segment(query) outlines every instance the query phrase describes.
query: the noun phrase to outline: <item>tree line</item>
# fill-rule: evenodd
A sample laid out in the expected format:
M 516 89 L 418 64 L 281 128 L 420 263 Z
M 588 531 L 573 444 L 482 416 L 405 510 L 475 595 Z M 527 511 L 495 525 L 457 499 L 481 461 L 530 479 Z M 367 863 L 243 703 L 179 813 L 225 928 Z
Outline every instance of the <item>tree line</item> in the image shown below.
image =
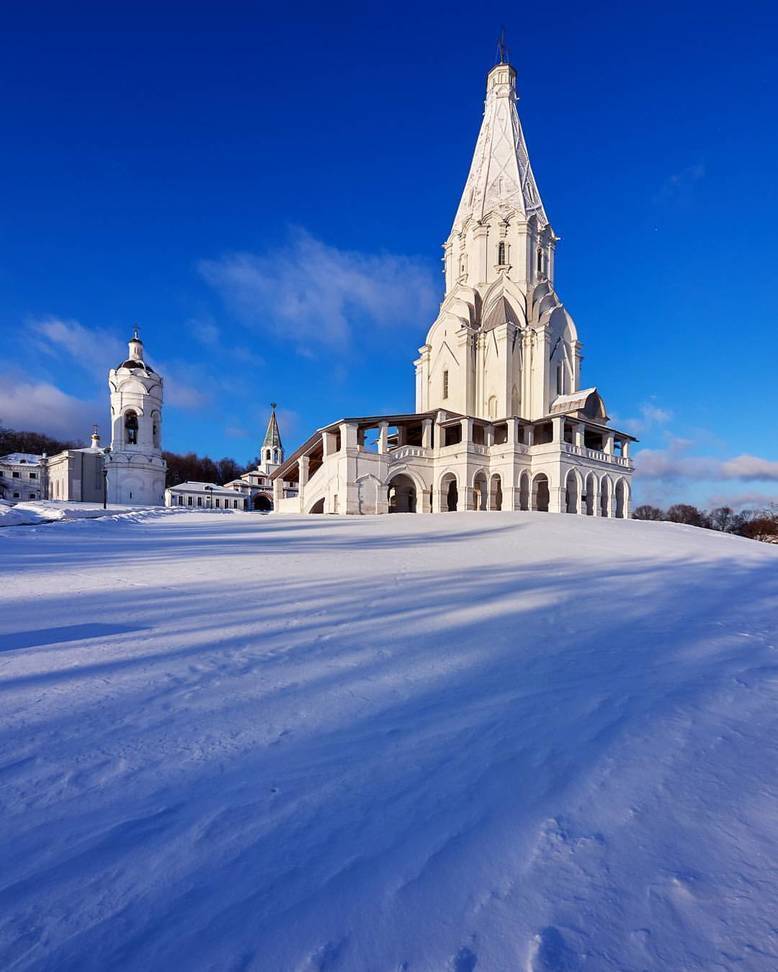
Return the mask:
M 163 451 L 162 455 L 167 463 L 166 487 L 188 481 L 207 482 L 223 485 L 257 466 L 258 458 L 246 466 L 241 465 L 229 456 L 215 461 L 208 456 L 202 457 L 192 452 L 184 454 Z M 88 443 L 82 440 L 60 440 L 37 432 L 13 430 L 0 425 L 0 456 L 12 453 L 45 454 L 51 456 L 68 449 L 84 448 Z
M 666 510 L 650 505 L 640 505 L 632 512 L 632 517 L 639 520 L 666 521 L 734 534 L 752 539 L 778 543 L 778 504 L 773 504 L 765 509 L 750 509 L 737 512 L 728 506 L 722 506 L 709 511 L 687 504 L 674 504 Z

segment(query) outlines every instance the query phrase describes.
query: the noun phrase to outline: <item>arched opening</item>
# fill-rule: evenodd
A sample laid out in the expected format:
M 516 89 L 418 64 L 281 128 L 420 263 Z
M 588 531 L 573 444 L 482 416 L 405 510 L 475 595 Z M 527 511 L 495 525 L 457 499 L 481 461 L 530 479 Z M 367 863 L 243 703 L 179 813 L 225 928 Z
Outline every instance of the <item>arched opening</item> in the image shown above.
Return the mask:
M 452 512 L 458 510 L 458 486 L 455 474 L 451 473 L 447 473 L 441 480 L 440 488 L 441 502 L 441 511 L 447 511 Z
M 160 449 L 160 417 L 159 412 L 155 411 L 151 415 L 152 421 L 152 433 L 153 449 Z
M 324 512 L 325 499 L 323 497 L 315 503 L 313 505 L 309 510 L 309 514 L 323 514 Z
M 592 472 L 586 477 L 585 490 L 585 510 L 587 515 L 591 516 L 595 514 L 596 491 L 596 478 Z
M 570 469 L 566 478 L 566 512 L 574 514 L 578 512 L 578 504 L 579 500 L 578 493 L 578 480 L 574 470 Z
M 487 481 L 484 472 L 478 472 L 475 477 L 473 482 L 474 496 L 474 510 L 487 510 Z
M 411 478 L 404 474 L 397 474 L 388 485 L 388 513 L 415 513 L 417 505 L 417 493 L 415 484 Z
M 521 510 L 526 511 L 530 510 L 530 481 L 528 473 L 526 471 L 521 474 L 519 485 L 519 505 Z
M 550 493 L 548 477 L 544 474 L 540 473 L 534 477 L 532 485 L 532 510 L 543 512 L 548 512 L 550 497 Z
M 493 474 L 490 481 L 489 509 L 494 510 L 502 510 L 502 506 L 503 500 L 501 484 L 501 478 L 499 474 Z
M 130 445 L 134 445 L 138 444 L 138 416 L 135 411 L 130 410 L 125 413 L 124 420 L 125 444 Z
M 616 484 L 615 493 L 615 516 L 618 518 L 624 518 L 626 515 L 627 488 L 624 480 L 620 479 Z
M 497 418 L 497 396 L 490 396 L 487 403 L 488 416 L 491 418 Z
M 600 495 L 600 512 L 602 517 L 608 517 L 610 510 L 610 481 L 607 476 L 603 476 L 600 485 L 601 494 Z
M 270 512 L 273 508 L 272 500 L 265 494 L 259 493 L 254 496 L 252 502 L 253 510 L 259 512 Z
M 504 241 L 500 241 L 498 244 L 498 259 L 497 261 L 499 266 L 504 266 L 506 263 L 506 247 Z

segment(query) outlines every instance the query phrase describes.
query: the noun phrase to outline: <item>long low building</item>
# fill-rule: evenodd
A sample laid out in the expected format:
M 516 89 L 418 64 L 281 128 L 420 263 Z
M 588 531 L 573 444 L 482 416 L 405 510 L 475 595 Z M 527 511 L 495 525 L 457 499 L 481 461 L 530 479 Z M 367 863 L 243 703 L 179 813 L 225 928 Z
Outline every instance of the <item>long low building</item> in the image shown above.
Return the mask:
M 246 510 L 246 497 L 233 489 L 216 484 L 190 481 L 166 488 L 164 496 L 165 506 L 210 509 L 223 509 Z

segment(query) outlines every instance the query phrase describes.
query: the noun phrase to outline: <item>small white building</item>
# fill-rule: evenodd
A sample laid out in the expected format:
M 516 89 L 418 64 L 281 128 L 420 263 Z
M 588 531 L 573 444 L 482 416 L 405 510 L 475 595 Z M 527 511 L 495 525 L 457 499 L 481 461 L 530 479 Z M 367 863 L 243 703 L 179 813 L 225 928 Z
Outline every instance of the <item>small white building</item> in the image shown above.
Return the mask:
M 39 500 L 45 498 L 45 456 L 21 453 L 12 453 L 0 458 L 0 498 L 12 502 L 20 502 L 34 500 Z
M 488 73 L 484 116 L 468 178 L 444 250 L 445 295 L 416 361 L 416 413 L 345 418 L 318 430 L 272 474 L 276 511 L 345 514 L 500 509 L 563 512 L 601 516 L 629 517 L 632 471 L 629 434 L 611 428 L 602 397 L 595 387 L 581 388 L 582 347 L 574 321 L 555 290 L 555 253 L 558 239 L 548 220 L 533 173 L 517 111 L 516 72 L 502 60 Z
M 217 509 L 246 510 L 247 498 L 229 487 L 210 483 L 194 482 L 189 481 L 166 489 L 164 495 L 165 506 L 195 509 Z
M 81 449 L 69 449 L 43 460 L 46 482 L 45 497 L 52 500 L 101 503 L 106 501 L 105 454 L 100 444 L 100 437 L 95 428 L 92 434 L 90 447 Z

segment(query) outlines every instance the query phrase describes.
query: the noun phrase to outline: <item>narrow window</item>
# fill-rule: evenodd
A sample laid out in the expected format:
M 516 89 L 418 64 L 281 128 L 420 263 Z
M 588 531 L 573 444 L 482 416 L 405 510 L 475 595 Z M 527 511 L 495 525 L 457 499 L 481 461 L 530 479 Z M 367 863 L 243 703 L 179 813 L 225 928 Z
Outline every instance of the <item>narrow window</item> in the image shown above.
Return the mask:
M 217 497 L 215 500 L 215 504 L 216 508 L 220 508 L 220 499 Z
M 556 380 L 556 390 L 558 395 L 561 395 L 563 392 L 563 366 L 561 363 L 557 365 Z
M 443 399 L 447 399 L 449 392 L 449 373 L 447 369 L 443 373 L 443 390 L 442 395 Z
M 193 498 L 191 495 L 187 497 L 187 504 L 188 506 L 192 506 L 193 504 Z
M 200 507 L 202 506 L 202 498 L 203 497 L 199 496 L 197 498 L 197 506 Z
M 542 273 L 543 269 L 543 251 L 539 248 L 537 252 L 537 271 Z
M 155 412 L 152 416 L 152 430 L 153 446 L 156 450 L 160 448 L 160 431 L 159 414 Z
M 506 263 L 505 241 L 500 241 L 498 245 L 498 265 L 504 266 Z
M 134 445 L 138 443 L 138 419 L 137 414 L 133 411 L 128 411 L 125 415 L 124 425 L 125 429 L 125 443 L 129 445 Z

